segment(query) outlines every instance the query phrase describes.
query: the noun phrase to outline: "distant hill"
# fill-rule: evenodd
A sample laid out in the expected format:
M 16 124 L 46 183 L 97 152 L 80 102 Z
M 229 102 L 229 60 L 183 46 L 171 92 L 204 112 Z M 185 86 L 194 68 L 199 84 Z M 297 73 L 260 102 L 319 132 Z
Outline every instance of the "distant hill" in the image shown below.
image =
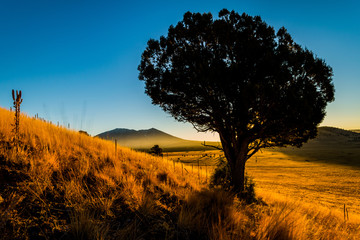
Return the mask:
M 349 130 L 353 132 L 360 133 L 360 129 L 352 129 L 354 130 Z
M 333 145 L 339 147 L 360 147 L 360 133 L 353 131 L 332 127 L 319 127 L 318 130 L 318 135 L 315 139 L 311 140 L 303 146 L 309 147 L 311 146 L 315 146 L 326 145 L 326 146 Z
M 213 149 L 211 148 L 202 146 L 202 141 L 195 141 L 185 140 L 171 135 L 154 128 L 149 129 L 145 130 L 136 130 L 121 128 L 117 128 L 97 135 L 97 136 L 103 139 L 110 140 L 114 141 L 116 139 L 119 145 L 129 147 L 134 149 L 145 150 L 149 149 L 156 144 L 162 148 L 167 151 L 172 151 L 195 150 L 202 150 Z M 217 146 L 219 144 L 216 142 L 207 142 L 205 143 Z
M 287 148 L 275 148 L 274 150 L 290 155 L 301 157 L 305 160 L 314 161 L 318 161 L 330 163 L 347 165 L 352 166 L 356 166 L 360 167 L 360 133 L 352 131 L 337 128 L 333 127 L 318 127 L 318 136 L 304 144 L 301 148 L 285 147 Z
M 318 127 L 318 136 L 304 144 L 301 148 L 290 147 L 280 148 L 273 148 L 272 151 L 282 152 L 290 156 L 296 156 L 303 160 L 316 161 L 356 166 L 360 166 L 360 133 L 333 127 Z M 149 150 L 153 145 L 157 144 L 166 151 L 179 151 L 202 150 L 209 150 L 214 148 L 211 148 L 202 146 L 200 141 L 191 141 L 182 139 L 153 128 L 146 130 L 133 130 L 120 128 L 99 134 L 98 137 L 105 139 L 114 141 L 116 138 L 119 145 L 120 145 L 139 150 Z M 217 146 L 219 143 L 215 142 L 207 142 L 205 143 Z

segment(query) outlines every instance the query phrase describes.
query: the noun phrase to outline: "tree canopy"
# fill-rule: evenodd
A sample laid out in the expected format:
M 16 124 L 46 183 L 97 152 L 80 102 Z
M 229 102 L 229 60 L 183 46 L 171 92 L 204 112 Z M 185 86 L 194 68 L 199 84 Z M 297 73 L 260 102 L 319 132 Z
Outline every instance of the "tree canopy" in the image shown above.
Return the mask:
M 150 39 L 142 56 L 139 68 L 139 79 L 145 81 L 145 91 L 151 98 L 153 103 L 159 106 L 179 121 L 189 122 L 199 131 L 214 131 L 219 133 L 224 153 L 231 167 L 235 190 L 243 190 L 243 185 L 245 162 L 261 148 L 290 145 L 300 147 L 303 143 L 317 135 L 317 126 L 324 119 L 326 104 L 334 100 L 334 87 L 332 83 L 332 69 L 321 59 L 316 56 L 309 50 L 296 43 L 284 27 L 275 32 L 274 28 L 268 25 L 258 16 L 253 17 L 246 14 L 240 14 L 224 9 L 219 12 L 218 18 L 214 19 L 211 13 L 185 13 L 183 19 L 175 26 L 170 25 L 167 36 L 161 36 L 159 40 Z
M 150 150 L 150 152 L 148 153 L 153 154 L 159 156 L 163 156 L 163 152 L 162 148 L 159 147 L 159 145 L 154 145 Z

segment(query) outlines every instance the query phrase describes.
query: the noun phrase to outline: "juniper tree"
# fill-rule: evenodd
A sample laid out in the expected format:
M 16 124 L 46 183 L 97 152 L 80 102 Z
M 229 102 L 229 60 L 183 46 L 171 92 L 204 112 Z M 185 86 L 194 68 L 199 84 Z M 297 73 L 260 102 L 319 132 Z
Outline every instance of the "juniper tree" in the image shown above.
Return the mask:
M 153 154 L 159 156 L 163 156 L 163 152 L 162 148 L 159 147 L 159 145 L 154 145 L 150 150 L 150 152 L 148 153 Z
M 283 27 L 276 31 L 258 16 L 253 17 L 246 14 L 240 14 L 224 9 L 219 12 L 219 17 L 215 20 L 210 13 L 185 13 L 183 19 L 175 26 L 170 25 L 167 36 L 161 36 L 159 40 L 150 39 L 142 55 L 139 67 L 139 79 L 145 81 L 145 91 L 151 98 L 153 103 L 172 115 L 178 121 L 191 123 L 200 132 L 212 131 L 219 133 L 223 151 L 230 167 L 234 189 L 238 192 L 244 189 L 245 162 L 262 148 L 288 145 L 300 147 L 304 143 L 317 135 L 317 126 L 324 118 L 326 104 L 334 100 L 334 87 L 332 83 L 332 69 L 321 59 L 316 56 L 309 50 L 294 42 L 287 30 Z

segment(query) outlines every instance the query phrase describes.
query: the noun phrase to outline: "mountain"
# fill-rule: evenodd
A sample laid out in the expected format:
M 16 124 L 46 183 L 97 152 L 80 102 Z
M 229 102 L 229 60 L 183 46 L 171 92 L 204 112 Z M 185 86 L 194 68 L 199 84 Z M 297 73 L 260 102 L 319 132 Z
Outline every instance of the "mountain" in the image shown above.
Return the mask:
M 301 159 L 309 161 L 317 161 L 355 166 L 360 166 L 360 133 L 332 127 L 318 127 L 318 136 L 314 139 L 310 140 L 300 148 L 290 147 L 271 149 L 274 151 L 282 152 L 290 156 L 296 156 L 296 159 Z M 147 150 L 156 144 L 158 145 L 166 151 L 178 151 L 201 150 L 205 150 L 214 149 L 202 146 L 200 141 L 191 141 L 182 139 L 153 128 L 146 130 L 141 130 L 137 131 L 128 129 L 119 128 L 97 135 L 101 138 L 109 140 L 115 140 L 121 145 L 140 150 Z M 215 142 L 205 142 L 208 144 L 219 146 L 219 143 Z
M 213 149 L 211 148 L 203 146 L 201 141 L 195 141 L 185 140 L 171 135 L 154 128 L 149 129 L 145 130 L 136 130 L 121 128 L 117 128 L 97 135 L 97 136 L 103 139 L 110 140 L 114 141 L 116 138 L 118 145 L 129 147 L 135 149 L 144 150 L 149 149 L 156 144 L 166 151 L 191 150 L 200 150 Z M 217 146 L 219 144 L 216 142 L 207 142 L 205 143 Z

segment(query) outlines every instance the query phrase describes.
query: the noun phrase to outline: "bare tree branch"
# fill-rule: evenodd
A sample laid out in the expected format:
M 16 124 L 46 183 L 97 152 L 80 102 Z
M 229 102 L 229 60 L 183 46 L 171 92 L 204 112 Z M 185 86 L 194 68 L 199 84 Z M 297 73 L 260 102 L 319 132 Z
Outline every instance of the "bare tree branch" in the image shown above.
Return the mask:
M 205 143 L 200 144 L 206 147 L 210 147 L 223 151 L 223 148 L 218 145 L 218 146 L 211 145 L 207 145 L 205 141 L 203 142 Z

